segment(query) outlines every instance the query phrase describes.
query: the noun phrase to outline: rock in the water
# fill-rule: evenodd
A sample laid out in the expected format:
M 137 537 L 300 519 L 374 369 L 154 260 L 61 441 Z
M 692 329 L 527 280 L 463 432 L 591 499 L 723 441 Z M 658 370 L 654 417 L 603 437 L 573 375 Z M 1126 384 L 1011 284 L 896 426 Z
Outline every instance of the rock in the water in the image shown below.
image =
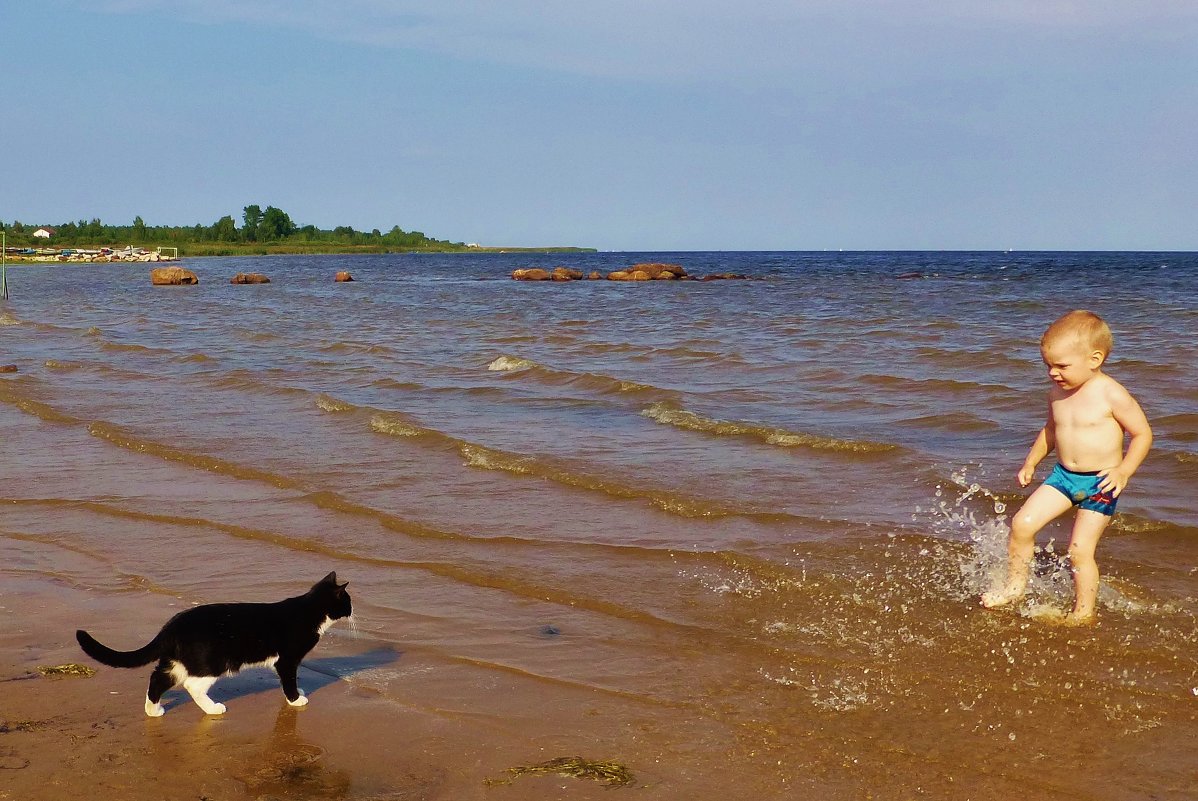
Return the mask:
M 701 280 L 703 281 L 724 280 L 746 280 L 749 276 L 729 272 L 704 276 Z
M 555 281 L 565 281 L 582 279 L 584 275 L 582 271 L 568 267 L 558 266 L 552 271 L 551 278 Z
M 651 278 L 656 279 L 664 272 L 672 273 L 674 277 L 681 277 L 687 274 L 685 270 L 681 265 L 665 263 L 639 263 L 633 265 L 627 269 L 631 272 L 640 271 L 646 272 Z
M 270 279 L 263 274 L 257 273 L 238 273 L 231 279 L 230 283 L 235 284 L 261 284 L 270 283 Z
M 538 268 L 532 268 L 530 269 L 518 269 L 513 271 L 512 278 L 516 280 L 533 281 L 541 281 L 550 279 L 551 275 L 548 271 Z
M 198 284 L 198 278 L 194 272 L 175 266 L 162 268 L 153 268 L 150 273 L 152 285 L 191 285 Z
M 603 275 L 598 271 L 592 271 L 588 276 L 588 280 L 599 280 L 603 279 Z
M 335 282 L 350 282 L 354 281 L 352 275 L 347 271 L 340 271 L 336 273 L 335 278 L 334 277 Z
M 0 373 L 15 373 L 19 371 L 17 365 L 13 365 L 0 365 Z

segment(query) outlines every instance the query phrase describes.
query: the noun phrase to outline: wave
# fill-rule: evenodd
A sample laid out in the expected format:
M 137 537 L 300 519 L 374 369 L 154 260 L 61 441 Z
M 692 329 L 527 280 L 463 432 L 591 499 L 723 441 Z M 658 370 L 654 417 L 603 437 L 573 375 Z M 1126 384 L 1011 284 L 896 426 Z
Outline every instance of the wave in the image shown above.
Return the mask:
M 502 355 L 486 365 L 488 371 L 517 373 L 527 376 L 543 384 L 556 387 L 567 386 L 601 394 L 625 395 L 630 394 L 648 394 L 671 399 L 676 399 L 680 393 L 652 385 L 591 372 L 580 372 L 550 367 L 530 360 L 508 355 Z
M 819 450 L 853 453 L 884 453 L 897 451 L 900 446 L 890 443 L 843 439 L 790 430 L 748 422 L 728 421 L 704 417 L 685 409 L 674 407 L 664 403 L 655 403 L 642 411 L 642 415 L 659 423 L 682 429 L 722 436 L 750 437 L 777 447 L 802 447 Z
M 9 403 L 24 412 L 47 422 L 63 424 L 81 424 L 82 420 L 47 404 L 25 396 L 20 390 L 21 384 L 15 381 L 0 381 L 0 402 Z
M 44 366 L 49 369 L 75 370 L 83 369 L 87 366 L 78 362 L 63 361 L 52 359 L 48 359 L 44 361 Z
M 297 490 L 305 488 L 304 482 L 294 478 L 172 446 L 162 444 L 152 440 L 142 438 L 108 422 L 94 421 L 86 426 L 91 435 L 133 452 L 142 453 L 221 475 L 239 479 L 261 481 L 279 488 Z
M 468 466 L 483 469 L 542 479 L 567 487 L 586 490 L 619 499 L 645 501 L 665 512 L 692 519 L 716 519 L 732 517 L 745 517 L 761 522 L 794 522 L 802 519 L 788 513 L 741 508 L 713 499 L 680 495 L 652 486 L 640 486 L 626 481 L 601 477 L 550 458 L 511 453 L 470 443 L 458 442 L 458 449 Z
M 996 394 L 1007 395 L 1013 391 L 1010 386 L 940 378 L 917 378 L 880 374 L 867 374 L 859 377 L 858 381 L 889 389 L 911 389 L 939 391 L 955 394 L 980 390 Z
M 528 369 L 539 366 L 536 362 L 522 358 L 503 355 L 497 358 L 487 365 L 487 370 L 492 371 L 512 371 Z
M 175 357 L 180 355 L 170 349 L 148 346 L 136 343 L 128 343 L 114 342 L 109 340 L 105 340 L 100 343 L 100 347 L 105 350 L 121 352 L 130 352 L 159 355 L 164 355 Z M 99 329 L 88 329 L 89 334 L 95 331 L 96 335 L 100 335 Z
M 375 343 L 367 343 L 335 341 L 317 347 L 317 350 L 332 353 L 344 353 L 389 354 L 396 353 L 394 349 L 388 346 Z
M 964 433 L 991 431 L 999 428 L 999 424 L 964 411 L 958 411 L 949 413 L 924 415 L 900 420 L 896 424 L 908 427 L 933 429 Z
M 246 369 L 237 369 L 218 374 L 209 372 L 203 377 L 210 385 L 220 389 L 230 389 L 243 390 L 273 396 L 311 396 L 311 391 L 301 387 L 294 387 L 265 380 L 260 372 Z
M 6 312 L 0 312 L 0 326 L 16 326 L 21 325 L 23 321 L 13 315 L 9 312 L 5 311 Z
M 679 495 L 651 486 L 638 486 L 624 481 L 597 476 L 587 470 L 549 457 L 512 453 L 462 440 L 440 431 L 423 426 L 395 412 L 376 412 L 370 417 L 369 427 L 377 433 L 407 439 L 420 440 L 429 446 L 456 451 L 468 467 L 548 480 L 563 486 L 590 491 L 621 499 L 646 501 L 668 513 L 690 518 L 719 518 L 736 516 L 747 517 L 763 522 L 794 521 L 796 517 L 788 513 L 746 509 L 705 498 Z
M 315 402 L 319 409 L 333 413 L 341 413 L 350 412 L 360 408 L 351 403 L 343 401 L 323 393 L 317 395 Z
M 372 430 L 382 434 L 401 437 L 419 437 L 431 434 L 431 430 L 409 422 L 393 414 L 380 414 L 372 415 L 369 423 Z
M 650 612 L 618 603 L 609 599 L 584 596 L 571 589 L 539 582 L 510 571 L 499 571 L 469 567 L 457 560 L 448 562 L 407 560 L 369 555 L 312 539 L 206 519 L 154 513 L 113 506 L 99 501 L 44 500 L 12 502 L 66 507 L 119 518 L 172 526 L 209 528 L 234 538 L 266 544 L 298 552 L 318 555 L 347 562 L 389 568 L 401 568 L 419 570 L 476 587 L 499 590 L 523 598 L 554 603 L 571 608 L 582 609 L 630 621 L 687 630 L 696 629 L 693 625 L 664 618 Z M 603 545 L 604 550 L 611 552 L 627 551 L 632 558 L 642 560 L 648 549 Z M 662 560 L 671 560 L 675 557 L 668 551 L 653 551 Z M 495 540 L 463 537 L 478 543 L 492 544 Z M 586 544 L 569 544 L 573 548 L 592 548 Z M 363 508 L 350 503 L 347 510 L 354 511 Z M 332 501 L 335 495 L 329 493 L 323 500 Z M 333 502 L 324 508 L 339 508 Z M 523 544 L 541 544 L 526 539 Z

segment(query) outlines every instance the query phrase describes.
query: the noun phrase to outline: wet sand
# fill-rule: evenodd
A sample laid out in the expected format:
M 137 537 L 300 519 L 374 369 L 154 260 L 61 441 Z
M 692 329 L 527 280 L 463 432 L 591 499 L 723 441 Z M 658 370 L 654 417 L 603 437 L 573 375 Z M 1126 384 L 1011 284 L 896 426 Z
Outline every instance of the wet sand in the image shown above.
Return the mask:
M 164 702 L 168 712 L 161 718 L 147 718 L 142 709 L 149 668 L 118 670 L 95 664 L 63 637 L 80 620 L 81 610 L 118 616 L 130 629 L 151 630 L 155 622 L 136 614 L 137 603 L 97 600 L 90 592 L 37 580 L 8 580 L 0 589 L 0 613 L 5 621 L 0 644 L 0 799 L 47 801 L 81 797 L 147 801 L 166 799 L 387 799 L 552 798 L 568 789 L 570 798 L 601 798 L 603 784 L 592 780 L 558 776 L 512 776 L 505 769 L 562 756 L 547 743 L 524 740 L 517 731 L 497 729 L 469 716 L 449 717 L 403 705 L 351 680 L 355 673 L 401 662 L 403 653 L 363 649 L 357 640 L 330 632 L 301 668 L 300 683 L 311 702 L 298 710 L 285 703 L 273 672 L 257 668 L 220 681 L 210 693 L 229 707 L 223 716 L 205 716 L 180 688 L 169 692 Z M 95 668 L 93 676 L 45 677 L 36 669 L 73 663 Z

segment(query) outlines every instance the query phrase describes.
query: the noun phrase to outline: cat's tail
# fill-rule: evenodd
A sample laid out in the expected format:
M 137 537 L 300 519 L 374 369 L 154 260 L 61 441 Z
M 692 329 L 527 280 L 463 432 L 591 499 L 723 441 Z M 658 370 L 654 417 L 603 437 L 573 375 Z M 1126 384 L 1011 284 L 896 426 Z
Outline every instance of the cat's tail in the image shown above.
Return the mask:
M 139 649 L 127 652 L 117 651 L 109 648 L 100 643 L 83 630 L 77 630 L 76 638 L 83 651 L 89 656 L 102 664 L 112 667 L 125 668 L 141 667 L 159 658 L 160 654 L 160 639 L 157 635 L 151 642 Z

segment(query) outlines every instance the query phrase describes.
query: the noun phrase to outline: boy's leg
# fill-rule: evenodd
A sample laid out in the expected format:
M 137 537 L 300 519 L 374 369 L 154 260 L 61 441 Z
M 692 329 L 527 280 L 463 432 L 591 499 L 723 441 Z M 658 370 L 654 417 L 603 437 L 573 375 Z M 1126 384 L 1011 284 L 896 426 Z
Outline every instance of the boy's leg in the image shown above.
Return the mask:
M 1099 572 L 1094 555 L 1099 540 L 1112 517 L 1096 511 L 1080 509 L 1075 520 L 1069 550 L 1070 560 L 1075 589 L 1075 603 L 1073 611 L 1068 617 L 1070 622 L 1083 623 L 1090 622 L 1095 617 L 1097 596 L 1099 585 Z
M 982 605 L 991 608 L 1005 605 L 1019 598 L 1024 594 L 1028 580 L 1029 567 L 1033 554 L 1036 533 L 1045 525 L 1072 507 L 1072 501 L 1058 490 L 1048 485 L 1041 485 L 1026 501 L 1012 519 L 1008 545 L 1008 566 L 1006 582 L 1000 590 L 985 593 L 981 600 Z

